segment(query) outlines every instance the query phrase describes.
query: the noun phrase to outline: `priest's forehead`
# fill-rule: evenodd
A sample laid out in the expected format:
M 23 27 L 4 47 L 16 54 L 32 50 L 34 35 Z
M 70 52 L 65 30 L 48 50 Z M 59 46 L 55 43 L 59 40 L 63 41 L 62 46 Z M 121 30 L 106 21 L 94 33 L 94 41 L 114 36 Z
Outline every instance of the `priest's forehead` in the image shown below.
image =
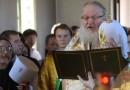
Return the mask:
M 94 10 L 97 10 L 98 9 L 98 10 L 101 10 L 102 13 L 103 14 L 105 15 L 106 14 L 106 8 L 100 3 L 98 1 L 91 1 L 91 2 L 87 2 L 86 4 L 84 4 L 83 8 L 82 8 L 82 14 L 85 13 L 85 12 L 88 13 L 86 12 L 86 9 L 91 9 L 91 11 L 92 11 L 93 8 L 94 8 Z M 92 7 L 90 8 L 90 6 Z M 88 6 L 89 6 L 89 7 Z M 88 7 L 88 8 L 87 7 Z M 94 7 L 95 7 L 95 8 Z M 92 12 L 91 12 L 92 13 Z

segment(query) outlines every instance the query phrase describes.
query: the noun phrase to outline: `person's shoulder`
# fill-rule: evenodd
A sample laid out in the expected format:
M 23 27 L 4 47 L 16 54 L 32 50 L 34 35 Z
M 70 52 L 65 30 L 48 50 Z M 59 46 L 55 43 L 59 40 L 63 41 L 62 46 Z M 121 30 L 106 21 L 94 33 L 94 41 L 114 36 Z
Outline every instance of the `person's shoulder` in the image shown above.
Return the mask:
M 45 61 L 52 61 L 53 60 L 53 56 L 52 55 L 48 55 L 45 59 Z
M 38 50 L 34 49 L 33 49 L 32 53 L 39 54 L 40 54 Z
M 38 51 L 34 49 L 35 50 L 31 51 L 30 56 L 37 59 L 38 60 L 40 60 L 41 59 L 41 55 L 40 55 L 39 51 Z
M 65 48 L 65 50 L 73 50 L 72 47 L 77 43 L 80 38 L 79 37 L 79 31 L 71 40 L 69 43 Z
M 54 63 L 53 57 L 54 56 L 50 55 L 46 57 L 45 58 L 43 62 L 42 61 L 41 67 L 42 69 L 46 67 L 47 68 L 53 67 Z

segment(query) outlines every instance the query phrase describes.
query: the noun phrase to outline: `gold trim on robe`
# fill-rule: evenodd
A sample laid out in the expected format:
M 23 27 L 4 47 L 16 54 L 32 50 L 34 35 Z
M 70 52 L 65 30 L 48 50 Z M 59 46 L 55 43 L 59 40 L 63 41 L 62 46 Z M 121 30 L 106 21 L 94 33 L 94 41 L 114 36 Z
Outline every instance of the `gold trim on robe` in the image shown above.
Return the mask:
M 129 82 L 123 83 L 120 88 L 114 88 L 111 90 L 130 90 L 130 80 Z
M 77 33 L 71 40 L 69 44 L 66 46 L 65 50 L 84 50 L 84 45 L 80 42 L 79 33 Z
M 38 90 L 55 90 L 56 83 L 56 79 L 57 75 L 56 69 L 52 55 L 49 55 L 49 57 L 48 55 L 44 61 L 44 63 L 43 63 L 39 72 L 38 85 Z
M 111 90 L 130 90 L 130 81 L 126 82 L 125 81 L 123 78 L 123 72 L 127 70 L 128 68 L 128 66 L 126 66 L 120 73 L 115 80 L 112 86 Z
M 62 79 L 62 90 L 90 90 L 90 89 L 85 87 L 83 84 L 84 83 L 82 83 L 78 80 L 64 79 Z M 77 33 L 72 39 L 65 49 L 66 50 L 88 50 L 88 48 L 89 48 L 87 44 L 85 46 L 81 41 L 79 35 L 79 33 Z M 92 47 L 93 48 L 95 48 L 94 44 Z M 99 45 L 97 46 L 95 47 L 99 47 Z M 97 45 L 97 43 L 95 44 Z

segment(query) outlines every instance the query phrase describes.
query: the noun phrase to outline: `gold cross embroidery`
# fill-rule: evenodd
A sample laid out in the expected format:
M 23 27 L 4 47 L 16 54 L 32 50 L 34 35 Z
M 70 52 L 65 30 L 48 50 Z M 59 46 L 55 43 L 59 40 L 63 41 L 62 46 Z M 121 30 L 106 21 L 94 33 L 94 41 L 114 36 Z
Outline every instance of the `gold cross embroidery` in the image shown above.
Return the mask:
M 103 61 L 107 61 L 108 56 L 104 55 L 100 58 L 103 58 Z

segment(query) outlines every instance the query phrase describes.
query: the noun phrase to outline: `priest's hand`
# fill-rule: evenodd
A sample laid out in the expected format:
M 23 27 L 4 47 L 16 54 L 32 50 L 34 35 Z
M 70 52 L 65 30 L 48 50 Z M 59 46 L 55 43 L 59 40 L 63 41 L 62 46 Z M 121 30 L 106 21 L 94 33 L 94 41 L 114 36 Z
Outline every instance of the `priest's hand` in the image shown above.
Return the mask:
M 93 90 L 93 89 L 95 85 L 95 81 L 92 76 L 90 72 L 88 72 L 88 80 L 86 80 L 82 79 L 79 75 L 77 75 L 78 79 L 82 82 L 85 87 L 90 89 Z
M 17 87 L 18 90 L 29 90 L 29 83 L 26 81 L 22 81 Z
M 117 47 L 117 45 L 113 38 L 110 38 L 112 39 L 108 42 L 106 42 L 106 47 L 110 48 L 115 47 Z

